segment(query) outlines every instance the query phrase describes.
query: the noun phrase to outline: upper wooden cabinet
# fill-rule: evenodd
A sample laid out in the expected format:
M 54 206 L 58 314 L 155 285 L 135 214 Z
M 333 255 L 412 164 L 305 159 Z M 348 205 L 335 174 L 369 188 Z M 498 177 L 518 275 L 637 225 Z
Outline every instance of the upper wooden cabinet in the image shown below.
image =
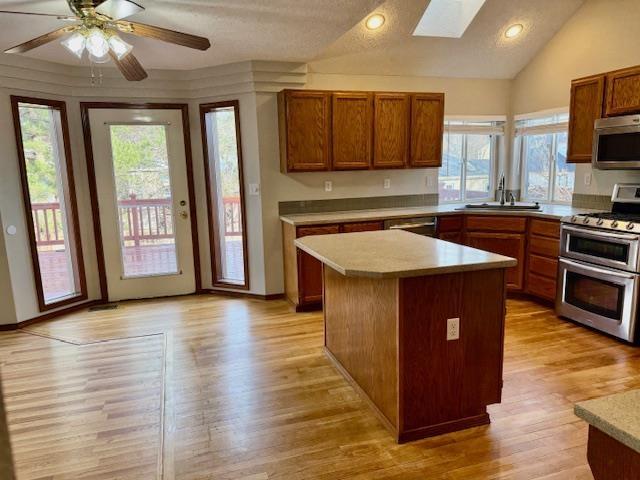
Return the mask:
M 280 93 L 278 98 L 279 106 L 280 145 L 281 169 L 291 172 L 316 171 L 330 170 L 330 166 L 331 94 L 323 91 L 301 91 L 287 90 Z
M 434 94 L 411 94 L 411 126 L 410 165 L 414 167 L 440 167 L 442 163 L 442 143 L 444 123 L 444 94 L 438 93 Z
M 640 112 L 640 66 L 629 68 L 608 73 L 606 77 L 607 88 L 605 112 L 605 116 L 611 116 L 633 114 Z
M 598 75 L 572 81 L 569 125 L 568 162 L 573 163 L 591 163 L 595 119 L 601 118 L 603 106 L 605 82 L 605 75 Z
M 410 95 L 397 93 L 374 93 L 374 149 L 373 168 L 404 168 L 408 163 L 408 151 L 410 112 Z
M 373 115 L 372 94 L 365 92 L 338 92 L 332 94 L 332 150 L 333 156 L 332 160 L 333 170 L 367 169 L 371 166 L 373 133 L 372 129 Z
M 283 173 L 310 171 L 439 167 L 441 163 L 444 122 L 444 93 L 344 92 L 297 90 L 284 90 L 278 95 L 280 139 L 281 169 Z

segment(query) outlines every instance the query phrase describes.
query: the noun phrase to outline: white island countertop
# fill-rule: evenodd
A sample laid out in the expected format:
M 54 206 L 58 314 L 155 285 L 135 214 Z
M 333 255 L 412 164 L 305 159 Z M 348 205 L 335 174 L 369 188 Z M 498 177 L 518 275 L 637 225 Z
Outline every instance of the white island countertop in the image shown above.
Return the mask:
M 412 277 L 512 267 L 517 265 L 517 261 L 512 258 L 452 243 L 399 230 L 378 231 L 321 235 L 303 237 L 295 240 L 296 246 L 345 276 L 380 278 L 389 278 Z

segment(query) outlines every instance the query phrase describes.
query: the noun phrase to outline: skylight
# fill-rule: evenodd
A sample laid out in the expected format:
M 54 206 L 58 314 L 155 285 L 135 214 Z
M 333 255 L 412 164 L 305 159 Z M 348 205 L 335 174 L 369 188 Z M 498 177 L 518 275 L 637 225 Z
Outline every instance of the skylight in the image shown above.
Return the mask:
M 454 38 L 460 38 L 473 20 L 486 0 L 431 0 L 413 34 L 415 36 L 445 37 Z

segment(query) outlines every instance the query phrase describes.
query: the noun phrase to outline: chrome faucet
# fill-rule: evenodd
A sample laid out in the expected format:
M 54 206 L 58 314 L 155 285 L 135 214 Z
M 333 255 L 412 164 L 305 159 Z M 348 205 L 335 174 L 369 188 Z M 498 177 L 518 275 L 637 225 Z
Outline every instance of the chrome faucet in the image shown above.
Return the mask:
M 500 205 L 505 205 L 506 201 L 505 179 L 505 176 L 503 171 L 500 176 L 499 182 L 498 185 L 498 191 L 500 192 L 500 196 L 499 201 Z

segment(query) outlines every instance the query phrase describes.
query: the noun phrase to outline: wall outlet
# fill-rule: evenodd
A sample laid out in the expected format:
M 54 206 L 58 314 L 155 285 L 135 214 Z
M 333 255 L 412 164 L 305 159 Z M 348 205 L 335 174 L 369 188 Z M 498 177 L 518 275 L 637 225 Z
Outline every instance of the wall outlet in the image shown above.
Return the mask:
M 447 320 L 447 341 L 454 340 L 458 340 L 460 336 L 460 318 L 451 318 Z
M 592 177 L 592 176 L 591 172 L 588 172 L 584 174 L 584 185 L 588 186 L 591 185 Z
M 331 192 L 332 190 L 332 181 L 325 181 L 324 184 L 324 188 L 325 192 Z
M 250 183 L 249 186 L 249 195 L 253 195 L 254 196 L 259 195 L 260 191 L 260 187 L 259 184 L 255 183 Z
M 385 189 L 389 189 L 391 186 L 391 180 L 387 178 L 385 180 L 384 178 L 383 187 Z

